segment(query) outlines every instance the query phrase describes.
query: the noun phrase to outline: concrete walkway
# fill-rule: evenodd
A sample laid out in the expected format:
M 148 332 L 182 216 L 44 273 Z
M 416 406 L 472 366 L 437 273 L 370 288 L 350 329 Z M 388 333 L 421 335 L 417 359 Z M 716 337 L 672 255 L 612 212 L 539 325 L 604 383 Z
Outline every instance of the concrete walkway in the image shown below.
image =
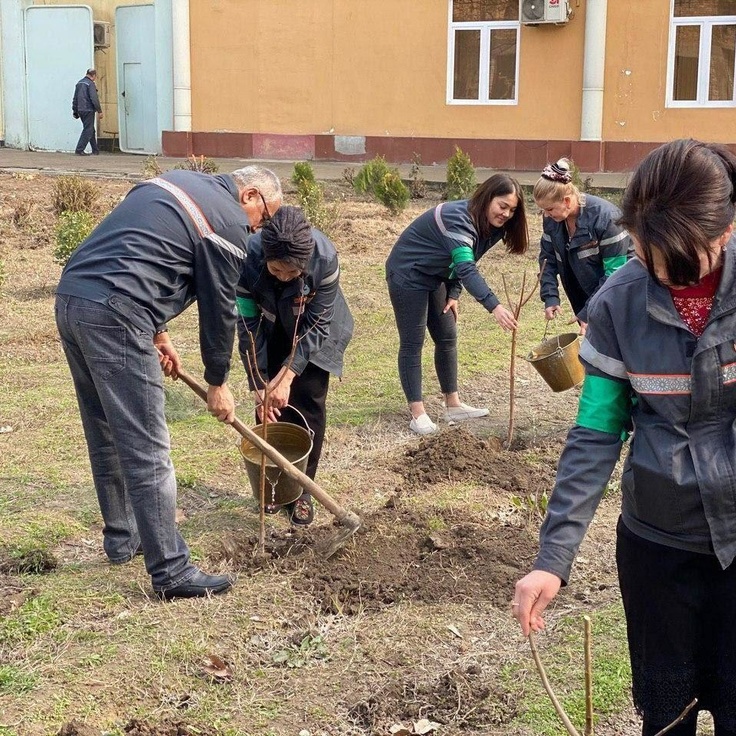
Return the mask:
M 122 153 L 102 153 L 98 156 L 79 156 L 68 153 L 17 150 L 2 147 L 0 151 L 0 171 L 27 171 L 48 174 L 84 173 L 94 176 L 111 177 L 135 180 L 142 178 L 147 156 Z M 227 173 L 250 164 L 260 164 L 272 170 L 283 180 L 289 180 L 295 161 L 273 161 L 221 158 L 213 159 L 217 164 L 220 172 Z M 316 179 L 325 181 L 342 179 L 345 168 L 358 169 L 361 163 L 312 161 Z M 620 189 L 625 187 L 628 179 L 628 174 L 595 172 L 597 173 L 580 173 L 584 180 L 590 178 L 591 185 L 598 188 Z M 421 166 L 421 172 L 427 182 L 446 182 L 446 165 Z M 539 171 L 523 172 L 511 170 L 512 175 L 523 185 L 533 185 L 539 176 Z M 159 156 L 155 159 L 164 171 L 182 163 L 183 159 Z M 483 181 L 497 170 L 485 168 L 477 168 L 478 181 Z M 409 178 L 410 164 L 398 166 L 403 178 Z

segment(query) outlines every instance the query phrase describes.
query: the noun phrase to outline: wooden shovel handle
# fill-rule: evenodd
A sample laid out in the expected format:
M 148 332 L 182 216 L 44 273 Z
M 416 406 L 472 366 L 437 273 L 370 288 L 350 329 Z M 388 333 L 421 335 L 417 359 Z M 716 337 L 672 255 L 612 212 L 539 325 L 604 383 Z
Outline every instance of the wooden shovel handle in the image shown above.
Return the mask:
M 264 440 L 260 436 L 241 421 L 236 416 L 230 424 L 238 433 L 249 441 L 272 461 L 288 476 L 296 481 L 336 518 L 339 523 L 351 527 L 357 528 L 361 524 L 358 516 L 342 507 L 325 491 L 310 478 L 296 467 L 276 449 Z M 178 377 L 202 399 L 207 403 L 207 390 L 197 381 L 183 370 L 178 370 Z

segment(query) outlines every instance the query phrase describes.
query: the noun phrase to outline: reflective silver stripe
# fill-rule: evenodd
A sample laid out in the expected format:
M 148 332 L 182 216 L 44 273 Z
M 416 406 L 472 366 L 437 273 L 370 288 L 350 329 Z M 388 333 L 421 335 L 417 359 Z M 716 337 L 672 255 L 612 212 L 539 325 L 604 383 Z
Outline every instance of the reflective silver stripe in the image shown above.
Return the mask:
M 541 239 L 546 241 L 551 242 L 551 236 L 545 233 L 543 233 Z
M 629 374 L 629 379 L 634 390 L 642 394 L 679 395 L 686 395 L 691 393 L 691 376 L 687 374 L 664 375 L 658 374 Z
M 214 233 L 211 233 L 206 236 L 206 239 L 213 243 L 230 252 L 238 258 L 242 260 L 246 260 L 246 254 L 243 250 L 221 236 Z
M 213 233 L 213 230 L 204 214 L 194 200 L 185 192 L 180 188 L 173 184 L 159 177 L 148 180 L 149 182 L 157 185 L 172 194 L 178 201 L 189 215 L 193 222 L 196 229 L 201 237 L 206 237 Z
M 600 248 L 597 246 L 593 248 L 588 248 L 579 250 L 577 256 L 578 254 L 578 259 L 584 259 L 599 254 Z
M 328 285 L 332 283 L 338 279 L 340 271 L 338 266 L 334 273 L 326 277 L 321 281 L 321 285 Z
M 580 357 L 603 372 L 616 378 L 628 379 L 629 375 L 623 362 L 604 355 L 595 349 L 586 338 L 583 338 L 579 351 Z
M 724 385 L 732 383 L 736 380 L 736 363 L 732 363 L 726 365 L 722 367 Z
M 434 218 L 442 234 L 447 237 L 464 243 L 472 248 L 473 244 L 473 240 L 471 237 L 455 233 L 448 231 L 443 222 L 441 216 L 441 209 L 444 204 L 439 204 L 434 211 Z
M 563 260 L 561 255 L 555 250 L 555 256 L 557 261 L 562 262 Z
M 276 318 L 275 314 L 266 310 L 261 307 L 260 307 L 262 314 L 267 320 L 271 322 L 275 322 Z
M 601 246 L 606 246 L 620 241 L 628 237 L 628 231 L 624 230 L 617 235 L 607 238 L 603 239 L 599 242 Z

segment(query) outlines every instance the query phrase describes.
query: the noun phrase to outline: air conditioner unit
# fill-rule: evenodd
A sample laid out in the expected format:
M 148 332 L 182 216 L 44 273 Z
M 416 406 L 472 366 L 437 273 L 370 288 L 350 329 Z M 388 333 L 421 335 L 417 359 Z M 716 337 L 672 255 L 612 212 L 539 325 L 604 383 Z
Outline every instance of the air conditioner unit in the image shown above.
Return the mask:
M 95 48 L 105 48 L 110 46 L 110 23 L 108 22 L 97 21 L 93 23 L 93 35 Z
M 520 13 L 521 23 L 527 25 L 550 24 L 566 24 L 570 15 L 570 10 L 568 0 L 520 0 Z

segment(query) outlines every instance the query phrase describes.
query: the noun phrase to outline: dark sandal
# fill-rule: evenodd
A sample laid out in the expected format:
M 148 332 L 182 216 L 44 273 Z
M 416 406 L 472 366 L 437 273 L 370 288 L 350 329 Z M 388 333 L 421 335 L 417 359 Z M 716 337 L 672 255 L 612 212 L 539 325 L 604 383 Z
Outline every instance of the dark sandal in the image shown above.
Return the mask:
M 308 526 L 314 519 L 314 511 L 313 502 L 310 494 L 304 494 L 295 501 L 285 506 L 290 520 L 291 524 L 298 526 Z

